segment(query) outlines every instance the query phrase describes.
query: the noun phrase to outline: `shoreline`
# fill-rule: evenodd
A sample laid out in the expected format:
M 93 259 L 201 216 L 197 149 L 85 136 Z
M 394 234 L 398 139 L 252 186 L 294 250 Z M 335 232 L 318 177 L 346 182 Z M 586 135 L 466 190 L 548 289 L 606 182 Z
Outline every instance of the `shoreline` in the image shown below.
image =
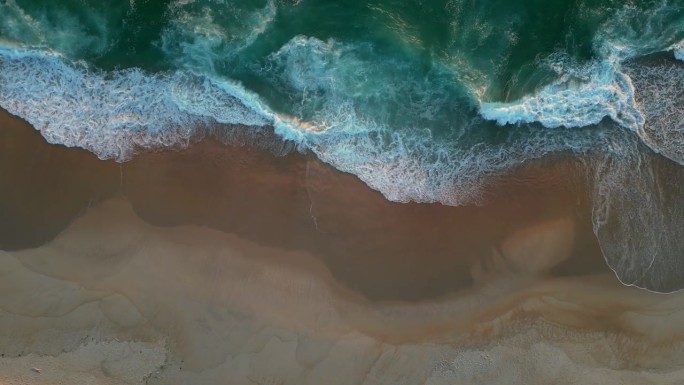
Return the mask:
M 451 207 L 439 204 L 397 203 L 388 201 L 378 192 L 369 188 L 355 176 L 338 171 L 308 155 L 293 153 L 279 158 L 259 148 L 230 146 L 211 140 L 204 140 L 181 150 L 143 153 L 127 163 L 100 160 L 86 151 L 47 144 L 37 131 L 21 120 L 4 116 L 3 142 L 11 151 L 0 152 L 0 175 L 5 180 L 13 180 L 12 189 L 0 192 L 6 220 L 0 226 L 10 231 L 0 232 L 0 249 L 13 250 L 37 246 L 52 238 L 89 207 L 112 197 L 125 197 L 143 220 L 159 226 L 199 225 L 234 234 L 267 246 L 310 252 L 322 258 L 337 278 L 375 299 L 417 299 L 438 296 L 472 284 L 471 267 L 477 261 L 490 256 L 493 247 L 517 231 L 541 222 L 564 218 L 572 221 L 573 257 L 555 267 L 553 275 L 568 275 L 608 271 L 591 228 L 590 207 L 577 200 L 577 182 L 566 178 L 575 166 L 572 162 L 530 165 L 492 182 L 493 192 L 487 205 Z M 394 269 L 392 281 L 380 286 L 372 280 L 358 281 L 359 276 L 384 274 L 389 264 Z M 424 255 L 431 255 L 430 263 L 425 263 Z M 401 260 L 404 266 L 390 262 Z
M 74 382 L 159 384 L 276 383 L 303 385 L 373 383 L 412 384 L 569 384 L 590 382 L 675 384 L 684 378 L 684 329 L 678 321 L 684 313 L 684 292 L 665 296 L 622 285 L 604 262 L 591 227 L 590 208 L 582 198 L 581 174 L 571 159 L 530 163 L 491 182 L 494 189 L 485 206 L 450 207 L 439 204 L 392 203 L 357 179 L 304 154 L 294 153 L 279 158 L 262 149 L 230 146 L 206 139 L 183 150 L 144 153 L 124 164 L 100 160 L 86 151 L 47 144 L 34 129 L 17 118 L 0 117 L 0 176 L 8 188 L 0 190 L 0 229 L 0 263 L 0 380 L 10 385 L 51 383 L 57 376 Z M 335 376 L 341 369 L 350 376 Z

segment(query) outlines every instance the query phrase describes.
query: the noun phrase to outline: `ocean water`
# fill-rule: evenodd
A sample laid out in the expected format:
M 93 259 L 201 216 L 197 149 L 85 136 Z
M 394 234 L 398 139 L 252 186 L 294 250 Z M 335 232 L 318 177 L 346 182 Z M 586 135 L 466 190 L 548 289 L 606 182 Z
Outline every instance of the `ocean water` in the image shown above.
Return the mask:
M 139 152 L 182 146 L 207 134 L 238 127 L 254 133 L 269 128 L 299 151 L 309 152 L 338 169 L 353 174 L 394 202 L 440 202 L 447 205 L 483 204 L 488 178 L 530 161 L 558 154 L 570 154 L 585 165 L 593 187 L 594 227 L 607 262 L 623 283 L 665 292 L 684 288 L 684 243 L 678 235 L 684 226 L 681 206 L 684 156 L 684 0 L 511 0 L 335 1 L 313 0 L 135 0 L 112 2 L 89 0 L 0 0 L 0 107 L 28 121 L 50 142 L 87 149 L 103 159 L 129 160 Z

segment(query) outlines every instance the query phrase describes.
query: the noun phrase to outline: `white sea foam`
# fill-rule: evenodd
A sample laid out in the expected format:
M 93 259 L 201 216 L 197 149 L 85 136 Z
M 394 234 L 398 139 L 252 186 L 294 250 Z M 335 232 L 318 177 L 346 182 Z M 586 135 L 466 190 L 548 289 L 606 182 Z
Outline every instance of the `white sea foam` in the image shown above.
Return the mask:
M 659 62 L 643 64 L 629 64 L 625 69 L 632 79 L 636 89 L 636 101 L 639 108 L 644 111 L 645 123 L 640 126 L 637 132 L 642 141 L 654 150 L 672 160 L 684 165 L 684 113 L 681 108 L 684 103 L 684 65 L 678 62 L 663 60 Z
M 49 142 L 85 148 L 105 159 L 127 160 L 138 150 L 183 145 L 192 139 L 198 126 L 220 123 L 247 126 L 273 126 L 277 134 L 316 154 L 322 160 L 341 170 L 352 173 L 393 201 L 441 202 L 454 205 L 473 203 L 479 200 L 484 177 L 546 153 L 568 149 L 570 141 L 581 151 L 586 150 L 592 141 L 567 138 L 570 132 L 550 135 L 539 129 L 522 139 L 494 145 L 483 143 L 465 147 L 461 143 L 435 140 L 427 128 L 394 129 L 369 118 L 350 100 L 343 102 L 349 90 L 338 88 L 332 99 L 336 103 L 323 104 L 311 121 L 275 113 L 254 94 L 227 80 L 218 80 L 181 71 L 154 75 L 138 70 L 127 70 L 104 73 L 48 52 L 0 48 L 0 106 L 32 123 Z M 467 128 L 482 121 L 471 116 L 474 121 L 460 121 L 463 132 L 473 132 Z M 328 78 L 321 89 L 337 84 L 335 78 Z M 415 100 L 419 109 L 427 100 Z M 295 76 L 285 71 L 284 76 Z
M 343 171 L 355 174 L 369 186 L 382 192 L 390 201 L 442 202 L 453 206 L 480 201 L 485 177 L 514 166 L 527 159 L 538 158 L 549 152 L 571 149 L 586 150 L 590 144 L 578 133 L 574 139 L 567 138 L 569 133 L 543 134 L 538 131 L 522 139 L 495 145 L 484 143 L 468 146 L 456 139 L 452 141 L 435 139 L 427 125 L 438 120 L 443 131 L 445 124 L 451 124 L 452 131 L 464 137 L 483 121 L 470 113 L 462 115 L 446 115 L 442 108 L 458 101 L 448 98 L 456 93 L 450 78 L 422 79 L 406 63 L 395 62 L 369 63 L 362 60 L 364 46 L 348 47 L 332 40 L 326 41 L 298 35 L 269 58 L 268 73 L 262 74 L 272 78 L 282 92 L 298 99 L 296 114 L 307 119 L 305 123 L 292 119 L 277 118 L 278 123 L 284 123 L 281 135 L 297 141 L 324 161 Z M 392 116 L 398 110 L 405 115 L 406 119 L 397 119 Z
M 488 119 L 495 120 L 500 124 L 512 124 L 538 122 L 547 127 L 581 127 L 597 123 L 605 117 L 609 117 L 618 124 L 637 133 L 643 142 L 656 152 L 684 165 L 684 114 L 680 108 L 683 102 L 681 90 L 684 86 L 684 67 L 680 64 L 664 59 L 658 63 L 640 63 L 628 62 L 621 65 L 606 63 L 600 66 L 594 64 L 586 69 L 572 68 L 557 81 L 535 94 L 513 103 L 482 103 L 481 115 Z M 583 73 L 584 79 L 572 81 Z
M 481 104 L 481 115 L 500 124 L 539 123 L 546 127 L 581 127 L 595 124 L 608 117 L 623 127 L 636 132 L 644 125 L 644 113 L 635 102 L 635 91 L 630 78 L 622 68 L 624 62 L 633 58 L 661 51 L 672 50 L 677 58 L 682 58 L 682 43 L 671 45 L 677 38 L 681 39 L 684 23 L 679 6 L 674 1 L 662 0 L 653 3 L 648 10 L 629 4 L 622 6 L 613 16 L 603 23 L 594 38 L 594 50 L 600 58 L 585 64 L 576 64 L 553 55 L 543 63 L 557 72 L 558 80 L 519 100 L 505 103 L 487 102 Z
M 674 56 L 677 60 L 684 61 L 684 40 L 680 41 L 680 42 L 673 44 L 670 48 L 673 52 Z
M 643 118 L 634 103 L 634 92 L 630 79 L 611 62 L 607 60 L 576 67 L 561 63 L 555 66 L 559 69 L 559 78 L 536 93 L 511 103 L 482 103 L 480 113 L 484 118 L 495 121 L 501 125 L 538 122 L 548 128 L 565 127 L 583 127 L 599 123 L 604 117 L 609 117 L 624 127 L 635 130 L 643 123 Z
M 605 260 L 622 283 L 658 292 L 670 292 L 684 289 L 684 262 L 682 258 L 684 240 L 681 236 L 681 230 L 684 223 L 684 187 L 680 182 L 684 177 L 684 168 L 648 150 L 636 135 L 624 135 L 616 130 L 611 132 L 605 146 L 606 151 L 597 155 L 592 163 L 593 185 L 593 213 L 594 231 L 597 236 Z
M 385 84 L 384 81 L 392 81 L 392 73 L 380 74 L 377 68 L 372 68 L 373 64 L 358 58 L 358 51 L 365 47 L 349 47 L 338 43 L 331 39 L 326 41 L 304 36 L 296 36 L 269 57 L 267 66 L 261 74 L 270 80 L 280 92 L 295 100 L 291 112 L 316 127 L 315 132 L 327 131 L 337 133 L 366 133 L 379 130 L 386 122 L 386 114 L 379 108 L 374 108 L 379 91 L 385 92 L 382 99 L 387 103 L 383 108 L 388 108 L 395 90 L 392 84 Z
M 464 143 L 483 120 L 469 112 L 449 116 L 442 108 L 458 101 L 452 98 L 458 91 L 449 77 L 422 78 L 406 63 L 387 61 L 369 63 L 363 60 L 363 50 L 371 47 L 348 47 L 332 40 L 324 41 L 298 35 L 270 57 L 267 76 L 277 77 L 273 81 L 285 93 L 301 97 L 297 114 L 306 117 L 313 128 L 285 131 L 298 134 L 297 140 L 323 160 L 340 170 L 354 174 L 371 187 L 381 192 L 389 200 L 400 202 L 439 202 L 451 205 L 473 204 L 481 200 L 486 177 L 532 159 L 560 150 L 586 151 L 593 145 L 591 139 L 578 132 L 547 133 L 543 130 L 536 130 L 523 137 L 498 144 L 491 144 L 469 139 L 478 143 L 471 146 Z M 436 139 L 428 127 L 433 121 L 439 121 L 441 130 L 446 130 L 445 124 L 452 124 L 451 130 L 459 137 L 452 140 Z M 402 119 L 391 116 L 400 111 Z
M 254 94 L 224 79 L 218 80 L 184 71 L 153 75 L 136 69 L 104 73 L 46 52 L 16 49 L 0 49 L 0 105 L 30 122 L 51 142 L 88 149 L 102 158 L 129 159 L 137 150 L 186 144 L 193 136 L 198 126 L 216 123 L 234 124 L 246 126 L 273 126 L 277 134 L 316 154 L 320 159 L 343 171 L 352 173 L 393 201 L 440 202 L 453 205 L 475 203 L 480 199 L 486 176 L 505 170 L 524 161 L 562 150 L 588 151 L 596 145 L 595 137 L 572 130 L 533 130 L 518 138 L 498 144 L 478 143 L 472 146 L 463 145 L 459 139 L 453 141 L 435 140 L 428 128 L 418 126 L 394 127 L 382 112 L 371 116 L 364 108 L 376 102 L 374 92 L 382 93 L 382 101 L 394 100 L 422 85 L 424 93 L 413 92 L 411 104 L 405 104 L 410 115 L 424 114 L 425 121 L 439 119 L 440 112 L 434 105 L 444 105 L 443 96 L 449 93 L 427 87 L 433 83 L 418 79 L 419 84 L 386 85 L 387 77 L 378 80 L 378 74 L 389 72 L 384 68 L 375 68 L 364 74 L 353 70 L 364 65 L 353 53 L 334 43 L 298 36 L 271 57 L 271 71 L 283 88 L 303 97 L 300 110 L 293 117 L 275 113 Z M 482 120 L 472 117 L 451 123 L 459 125 L 463 141 Z M 366 89 L 356 88 L 356 76 L 362 76 L 372 81 Z
M 370 187 L 382 192 L 387 199 L 398 202 L 438 202 L 454 206 L 483 203 L 488 178 L 527 161 L 560 151 L 571 150 L 579 153 L 588 151 L 596 145 L 594 138 L 588 135 L 573 135 L 568 129 L 557 135 L 550 135 L 542 130 L 536 130 L 520 140 L 512 140 L 496 145 L 484 143 L 468 146 L 461 143 L 448 143 L 436 141 L 431 137 L 398 132 L 374 135 L 320 135 L 306 144 L 319 158 L 340 170 L 355 174 Z M 474 120 L 473 125 L 479 124 Z
M 272 126 L 278 135 L 313 153 L 336 168 L 354 174 L 392 201 L 440 202 L 451 205 L 479 203 L 488 176 L 550 153 L 562 151 L 588 152 L 600 148 L 606 155 L 595 174 L 595 228 L 608 262 L 625 283 L 666 291 L 678 277 L 675 269 L 682 246 L 676 234 L 663 232 L 680 229 L 681 212 L 669 216 L 664 207 L 673 207 L 679 196 L 666 198 L 651 167 L 651 158 L 643 156 L 636 138 L 612 129 L 577 130 L 530 128 L 513 129 L 496 145 L 474 135 L 484 121 L 471 115 L 459 116 L 443 106 L 458 104 L 452 80 L 459 78 L 432 74 L 418 76 L 412 63 L 363 59 L 375 54 L 370 46 L 352 46 L 298 35 L 267 59 L 264 75 L 279 92 L 293 100 L 291 116 L 275 112 L 255 94 L 215 73 L 214 61 L 252 44 L 273 19 L 275 10 L 272 2 L 243 20 L 253 33 L 229 37 L 214 13 L 206 14 L 203 8 L 191 9 L 192 2 L 177 2 L 178 18 L 162 33 L 162 47 L 180 70 L 155 75 L 137 69 L 103 72 L 50 51 L 51 47 L 69 55 L 70 50 L 96 52 L 107 45 L 106 34 L 80 46 L 51 33 L 55 26 L 39 26 L 9 0 L 0 4 L 0 10 L 14 19 L 0 18 L 0 28 L 16 48 L 0 48 L 0 106 L 30 122 L 50 142 L 85 148 L 106 159 L 127 160 L 139 150 L 183 145 L 197 135 L 196 128 L 217 123 L 257 127 Z M 599 123 L 607 117 L 638 134 L 642 141 L 659 153 L 684 165 L 684 116 L 681 112 L 684 69 L 672 63 L 647 67 L 623 63 L 632 56 L 670 49 L 676 58 L 684 61 L 684 46 L 675 27 L 664 30 L 662 36 L 652 35 L 658 22 L 648 21 L 622 37 L 619 23 L 606 29 L 597 47 L 603 58 L 581 66 L 554 56 L 547 63 L 557 70 L 558 79 L 532 94 L 512 103 L 481 103 L 480 116 L 504 124 L 538 122 L 547 127 L 581 127 Z M 434 138 L 430 123 L 453 124 L 451 138 Z M 671 10 L 667 5 L 654 14 Z M 637 187 L 625 190 L 626 183 Z M 482 96 L 485 92 L 470 92 Z
M 59 55 L 36 51 L 0 49 L 0 105 L 10 112 L 27 120 L 50 142 L 85 148 L 104 159 L 127 160 L 140 148 L 156 148 L 185 143 L 193 136 L 195 127 L 203 124 L 220 123 L 261 127 L 272 120 L 255 106 L 250 107 L 243 103 L 252 97 L 237 85 L 225 82 L 221 83 L 184 71 L 153 76 L 136 69 L 104 73 L 90 69 L 83 64 L 69 62 Z

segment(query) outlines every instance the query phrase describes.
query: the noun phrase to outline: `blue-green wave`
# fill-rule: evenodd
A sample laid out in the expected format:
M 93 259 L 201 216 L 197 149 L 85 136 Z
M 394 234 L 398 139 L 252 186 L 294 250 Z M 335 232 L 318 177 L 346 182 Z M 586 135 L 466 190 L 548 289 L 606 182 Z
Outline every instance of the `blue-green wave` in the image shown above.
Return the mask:
M 672 160 L 684 165 L 684 113 L 680 110 L 684 69 L 676 60 L 684 59 L 684 4 L 679 0 L 481 0 L 384 0 L 360 1 L 288 0 L 135 0 L 115 2 L 88 0 L 0 0 L 0 107 L 27 120 L 51 142 L 88 149 L 102 158 L 125 161 L 140 151 L 188 144 L 203 130 L 238 126 L 248 130 L 268 129 L 337 168 L 354 174 L 393 201 L 439 202 L 451 205 L 480 203 L 490 176 L 548 154 L 569 153 L 598 156 L 595 222 L 600 239 L 605 224 L 611 222 L 606 196 L 624 197 L 615 190 L 628 174 L 634 184 L 646 177 L 632 175 L 628 165 L 642 165 L 638 149 L 644 145 Z M 640 275 L 644 266 L 626 268 L 618 254 L 625 251 L 611 243 L 603 249 L 611 265 L 622 278 Z M 662 245 L 645 242 L 640 254 L 677 254 L 684 245 L 658 249 Z M 674 286 L 649 282 L 634 280 L 635 284 L 659 290 L 670 290 Z M 637 216 L 648 222 L 655 215 L 642 210 Z
M 532 0 L 471 2 L 461 0 L 420 2 L 390 1 L 351 2 L 303 1 L 132 1 L 112 6 L 93 1 L 37 1 L 5 0 L 0 5 L 1 67 L 0 105 L 32 123 L 49 141 L 87 148 L 103 158 L 128 159 L 137 151 L 191 141 L 195 126 L 217 123 L 248 126 L 273 126 L 278 134 L 344 171 L 352 172 L 393 200 L 439 201 L 453 205 L 473 201 L 478 180 L 487 175 L 557 150 L 587 151 L 590 140 L 576 133 L 529 134 L 539 128 L 498 128 L 487 119 L 503 125 L 537 123 L 550 128 L 591 126 L 608 117 L 629 130 L 643 132 L 644 114 L 634 100 L 634 87 L 621 65 L 628 59 L 671 50 L 679 55 L 684 33 L 681 5 L 672 1 L 562 1 L 552 3 Z

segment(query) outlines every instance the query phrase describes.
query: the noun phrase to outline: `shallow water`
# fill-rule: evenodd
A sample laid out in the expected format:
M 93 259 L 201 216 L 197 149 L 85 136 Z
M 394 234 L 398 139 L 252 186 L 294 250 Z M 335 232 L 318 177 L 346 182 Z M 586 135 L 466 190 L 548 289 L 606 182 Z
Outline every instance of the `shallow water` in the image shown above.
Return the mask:
M 470 268 L 479 260 L 489 258 L 493 248 L 520 229 L 543 221 L 568 220 L 573 259 L 559 265 L 555 271 L 562 276 L 577 272 L 607 271 L 591 229 L 590 215 L 586 202 L 577 201 L 578 189 L 585 188 L 557 175 L 577 173 L 577 166 L 567 159 L 530 166 L 502 177 L 492 187 L 485 206 L 447 207 L 437 204 L 398 204 L 389 202 L 351 175 L 341 173 L 313 158 L 295 154 L 280 157 L 252 148 L 229 147 L 214 141 L 204 141 L 184 150 L 145 154 L 125 164 L 101 161 L 84 151 L 51 146 L 18 119 L 6 117 L 3 141 L 10 151 L 2 151 L 3 180 L 13 180 L 12 188 L 2 191 L 4 230 L 0 243 L 4 249 L 22 249 L 40 245 L 56 236 L 69 222 L 86 210 L 111 197 L 122 196 L 129 200 L 136 213 L 150 223 L 162 226 L 196 224 L 234 233 L 262 244 L 293 250 L 307 250 L 323 260 L 338 279 L 372 299 L 398 299 L 409 300 L 438 297 L 473 284 Z
M 229 147 L 209 139 L 184 150 L 145 154 L 125 164 L 99 160 L 85 151 L 50 145 L 20 119 L 3 117 L 3 149 L 0 174 L 6 183 L 2 193 L 2 239 L 1 265 L 0 316 L 0 379 L 8 383 L 47 383 L 57 380 L 103 383 L 124 379 L 132 382 L 206 384 L 222 383 L 351 384 L 369 383 L 570 384 L 586 382 L 676 384 L 684 375 L 675 369 L 681 364 L 681 294 L 659 295 L 622 285 L 604 263 L 591 227 L 590 207 L 577 197 L 589 195 L 572 158 L 549 159 L 501 176 L 491 187 L 486 205 L 463 207 L 391 203 L 351 175 L 341 173 L 311 157 L 294 154 L 281 157 L 251 147 Z
M 638 1 L 392 1 L 315 1 L 133 0 L 126 2 L 0 0 L 0 375 L 0 383 L 295 384 L 677 384 L 684 381 L 681 352 L 684 275 L 683 149 L 684 5 L 678 0 Z

